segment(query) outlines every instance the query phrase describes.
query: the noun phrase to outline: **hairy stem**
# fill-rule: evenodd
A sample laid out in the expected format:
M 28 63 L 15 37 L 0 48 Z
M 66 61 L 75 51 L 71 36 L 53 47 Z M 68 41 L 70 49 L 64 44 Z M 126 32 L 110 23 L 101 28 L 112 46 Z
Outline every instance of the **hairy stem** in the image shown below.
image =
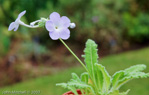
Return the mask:
M 38 28 L 40 26 L 38 25 L 33 26 L 29 25 L 28 25 L 21 21 L 19 21 L 19 24 L 25 26 L 29 28 Z
M 79 62 L 85 69 L 88 73 L 88 70 L 84 64 L 74 53 L 67 45 L 60 37 L 59 39 L 64 45 L 71 53 Z

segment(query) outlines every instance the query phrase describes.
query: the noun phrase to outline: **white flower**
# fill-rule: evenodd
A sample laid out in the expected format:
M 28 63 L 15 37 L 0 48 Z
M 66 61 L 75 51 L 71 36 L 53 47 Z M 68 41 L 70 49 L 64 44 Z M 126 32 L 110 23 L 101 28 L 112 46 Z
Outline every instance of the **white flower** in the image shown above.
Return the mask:
M 55 12 L 54 12 L 50 14 L 50 20 L 46 21 L 46 25 L 45 23 L 46 28 L 49 32 L 49 37 L 50 35 L 51 39 L 56 40 L 60 38 L 66 40 L 70 37 L 70 30 L 68 28 L 70 25 L 70 19 L 68 17 L 64 16 L 60 17 L 59 13 Z
M 22 22 L 20 20 L 22 16 L 26 13 L 26 11 L 22 11 L 24 12 L 21 12 L 18 16 L 16 20 L 9 25 L 8 31 L 15 30 L 13 31 L 17 31 L 17 29 L 18 29 L 20 24 L 22 24 Z
M 16 20 L 9 25 L 8 31 L 13 31 L 11 30 L 17 31 L 17 30 L 19 27 L 19 25 L 23 25 L 23 26 L 31 28 L 35 28 L 39 27 L 39 25 L 35 25 L 36 23 L 41 21 L 42 20 L 38 20 L 33 22 L 29 25 L 26 24 L 20 20 L 22 16 L 26 13 L 26 9 L 25 11 L 21 12 L 18 16 Z

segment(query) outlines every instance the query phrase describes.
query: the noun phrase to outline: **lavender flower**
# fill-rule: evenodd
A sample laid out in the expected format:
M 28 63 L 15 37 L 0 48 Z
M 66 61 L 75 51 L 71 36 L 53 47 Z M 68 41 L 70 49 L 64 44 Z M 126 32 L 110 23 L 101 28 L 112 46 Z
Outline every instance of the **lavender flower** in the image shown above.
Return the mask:
M 13 31 L 17 31 L 17 30 L 19 27 L 19 25 L 22 25 L 26 27 L 33 28 L 38 28 L 39 26 L 40 25 L 35 25 L 38 21 L 38 23 L 41 22 L 42 22 L 42 20 L 38 20 L 33 22 L 29 25 L 26 24 L 20 20 L 22 16 L 26 13 L 26 11 L 22 11 L 24 12 L 21 12 L 18 16 L 16 20 L 9 25 L 8 31 L 15 30 Z
M 51 39 L 56 40 L 60 38 L 65 40 L 69 38 L 70 36 L 70 30 L 68 28 L 70 25 L 70 21 L 68 17 L 64 16 L 60 17 L 59 13 L 55 12 L 54 12 L 50 14 L 50 20 L 47 21 L 45 25 L 47 30 L 49 31 L 49 37 L 50 35 Z
M 17 31 L 17 30 L 19 27 L 20 23 L 22 23 L 20 20 L 22 16 L 26 13 L 26 11 L 22 11 L 24 12 L 21 12 L 18 16 L 16 20 L 9 25 L 8 31 L 15 30 L 13 31 Z

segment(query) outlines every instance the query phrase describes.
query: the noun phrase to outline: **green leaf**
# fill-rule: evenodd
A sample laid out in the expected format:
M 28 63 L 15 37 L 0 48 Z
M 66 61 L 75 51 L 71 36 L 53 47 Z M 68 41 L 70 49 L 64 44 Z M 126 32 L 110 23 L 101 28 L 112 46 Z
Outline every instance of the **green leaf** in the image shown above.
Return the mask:
M 56 86 L 60 86 L 64 88 L 66 88 L 70 90 L 74 93 L 76 94 L 74 95 L 78 95 L 78 94 L 76 90 L 78 90 L 76 88 L 72 86 L 67 84 L 68 83 L 57 83 Z
M 88 83 L 89 77 L 88 73 L 86 72 L 84 73 L 82 73 L 81 76 L 81 81 L 87 83 Z
M 72 80 L 74 81 L 72 81 L 68 82 L 68 86 L 76 87 L 76 88 L 80 89 L 84 89 L 84 91 L 89 92 L 95 93 L 92 87 L 92 86 L 89 85 L 83 82 L 79 81 Z
M 142 71 L 147 67 L 143 64 L 141 64 L 139 65 L 132 66 L 124 70 L 117 72 L 113 75 L 112 83 L 112 87 L 111 90 L 117 90 L 118 89 L 127 82 L 132 79 L 137 78 L 145 78 L 149 77 L 149 74 L 148 73 L 140 72 Z
M 97 50 L 98 52 L 97 45 L 93 40 L 88 39 L 86 43 L 86 47 L 84 51 L 85 55 L 82 56 L 86 59 L 83 61 L 85 61 L 88 71 L 90 78 L 93 83 L 92 85 L 93 85 L 96 91 L 96 95 L 98 92 L 99 91 L 101 91 L 103 87 L 103 78 L 102 73 L 99 68 L 96 67 L 95 64 L 98 63 L 98 57 Z
M 86 83 L 87 84 L 88 84 L 89 78 L 89 76 L 87 72 L 85 72 L 81 74 L 81 81 Z M 84 89 L 84 90 L 86 94 L 87 95 L 88 95 L 89 92 L 87 88 Z
M 109 94 L 107 95 L 127 95 L 130 90 L 129 88 L 126 92 L 124 92 L 120 93 L 119 90 L 116 90 L 112 92 Z
M 77 87 L 77 89 L 84 89 L 84 91 L 88 92 L 86 93 L 90 92 L 94 93 L 94 91 L 92 87 L 92 86 L 89 85 L 89 84 L 82 81 L 81 80 L 78 76 L 77 74 L 73 73 L 72 74 L 72 79 L 67 83 L 60 83 L 55 85 L 60 86 L 61 86 L 65 88 L 70 89 L 72 92 L 77 93 L 75 92 Z M 82 76 L 82 80 L 85 76 L 86 79 L 88 74 L 87 73 L 83 73 Z M 77 95 L 76 93 L 75 95 Z
M 74 83 L 70 83 L 72 82 L 68 83 L 60 83 L 56 84 L 56 86 L 60 86 L 64 88 L 66 88 L 70 90 L 76 95 L 78 95 L 77 91 L 75 90 L 77 90 L 75 86 L 74 87 Z M 76 83 L 76 85 L 77 85 L 77 84 Z
M 88 39 L 86 43 L 86 47 L 84 51 L 85 55 L 83 55 L 85 59 L 86 60 L 84 60 L 87 66 L 88 70 L 90 74 L 88 75 L 91 75 L 91 78 L 95 78 L 95 71 L 96 73 L 95 67 L 95 63 L 98 63 L 98 57 L 97 50 L 98 52 L 97 48 L 97 44 L 92 40 Z
M 96 76 L 95 74 L 96 79 L 95 77 L 98 88 L 98 91 L 102 92 L 103 88 L 103 80 L 104 82 L 102 71 L 101 72 L 100 68 L 96 67 Z
M 81 80 L 78 76 L 77 74 L 73 73 L 72 74 L 72 78 L 68 83 L 68 85 L 78 87 L 79 89 L 83 88 L 87 88 L 91 86 L 87 84 L 89 83 L 88 82 L 86 83 L 82 81 Z M 86 77 L 87 73 L 84 73 L 80 75 L 83 75 L 84 78 L 84 74 Z
M 97 67 L 101 70 L 103 77 L 103 91 L 104 91 L 108 92 L 111 84 L 111 77 L 107 71 L 106 71 L 105 67 L 100 64 L 96 64 Z
M 76 73 L 72 73 L 72 79 L 77 81 L 81 81 L 79 77 Z
M 112 84 L 113 86 L 117 84 L 118 80 L 123 76 L 124 76 L 124 71 L 120 71 L 118 72 L 117 72 L 113 75 L 112 80 Z
M 117 87 L 116 85 L 116 89 L 118 89 L 127 82 L 132 79 L 137 78 L 145 78 L 149 77 L 149 73 L 139 72 L 133 72 L 129 73 L 125 73 L 125 77 L 120 80 L 119 81 Z
M 67 83 L 69 84 L 67 85 L 77 87 L 78 89 L 87 88 L 91 86 L 83 82 L 74 80 Z
M 72 86 L 68 86 L 68 90 L 69 89 L 76 95 L 78 95 L 77 90 L 76 88 Z
M 57 83 L 56 86 L 60 86 L 64 88 L 67 88 L 67 83 Z
M 112 77 L 112 86 L 111 90 L 115 90 L 115 88 L 118 84 L 120 79 L 124 77 L 124 71 L 121 70 L 121 71 L 115 73 Z
M 140 65 L 135 65 L 130 67 L 126 69 L 125 70 L 126 73 L 137 72 L 143 71 L 146 67 L 146 65 L 142 64 L 138 64 Z

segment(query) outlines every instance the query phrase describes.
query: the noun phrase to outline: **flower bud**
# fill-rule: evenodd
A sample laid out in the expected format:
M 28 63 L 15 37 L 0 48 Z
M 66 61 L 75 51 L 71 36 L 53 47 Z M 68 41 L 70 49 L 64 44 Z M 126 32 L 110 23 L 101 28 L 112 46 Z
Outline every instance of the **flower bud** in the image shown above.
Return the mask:
M 76 27 L 75 23 L 70 23 L 70 27 L 69 25 L 70 28 L 75 28 Z

